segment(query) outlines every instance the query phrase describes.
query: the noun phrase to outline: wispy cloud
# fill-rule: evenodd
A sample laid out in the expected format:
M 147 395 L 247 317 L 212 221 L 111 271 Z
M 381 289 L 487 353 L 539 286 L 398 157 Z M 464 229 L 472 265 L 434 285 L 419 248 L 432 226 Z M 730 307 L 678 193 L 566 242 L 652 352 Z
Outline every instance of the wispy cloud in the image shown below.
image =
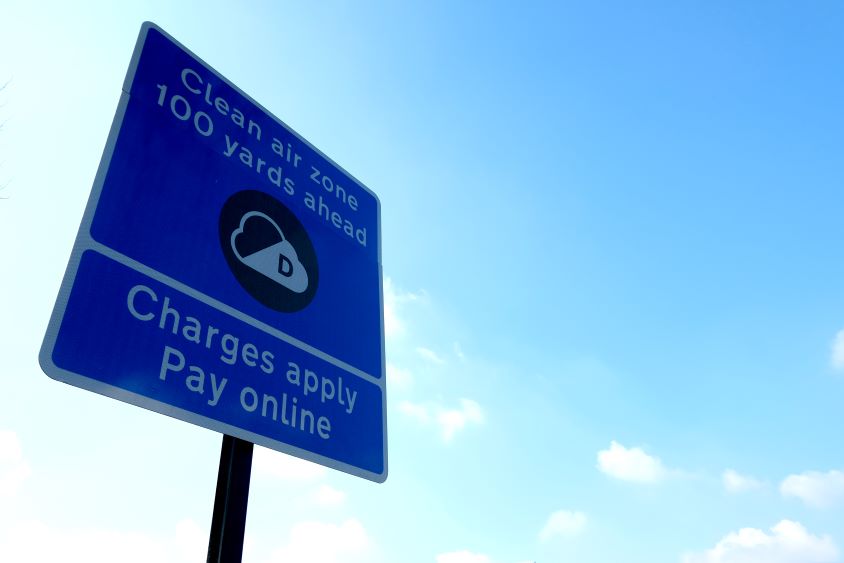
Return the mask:
M 831 355 L 830 362 L 833 368 L 839 370 L 844 370 L 844 330 L 840 330 L 834 337 L 831 347 Z
M 192 520 L 186 519 L 176 523 L 175 529 L 159 536 L 137 531 L 82 527 L 55 528 L 37 520 L 20 521 L 0 533 L 0 551 L 3 555 L 3 560 L 19 563 L 38 563 L 46 561 L 60 561 L 68 563 L 110 563 L 117 561 L 128 563 L 139 563 L 151 561 L 161 561 L 173 563 L 186 563 L 204 559 L 207 549 L 207 532 Z
M 800 499 L 809 506 L 820 508 L 830 507 L 844 499 L 844 472 L 833 470 L 828 472 L 808 471 L 801 474 L 790 475 L 783 480 L 780 486 L 780 491 L 784 497 L 795 497 Z
M 726 491 L 732 493 L 741 493 L 760 489 L 765 486 L 764 482 L 756 479 L 754 477 L 743 475 L 732 469 L 726 469 L 722 475 L 722 482 Z
M 22 445 L 16 433 L 10 430 L 0 430 L 0 498 L 15 495 L 32 472 L 29 464 L 24 457 Z
M 461 399 L 461 404 L 459 409 L 445 409 L 437 413 L 437 422 L 442 430 L 443 438 L 446 442 L 450 442 L 458 431 L 462 430 L 468 425 L 481 425 L 484 421 L 484 417 L 482 409 L 478 403 L 469 399 Z
M 385 335 L 388 339 L 397 335 L 404 331 L 404 325 L 398 315 L 397 308 L 397 296 L 392 282 L 390 278 L 385 278 L 383 287 L 384 297 L 384 323 Z
M 445 360 L 432 350 L 424 347 L 417 347 L 416 351 L 418 355 L 429 362 L 436 364 L 441 365 L 445 364 Z
M 411 371 L 397 366 L 388 362 L 386 365 L 387 383 L 391 387 L 395 386 L 403 389 L 411 386 L 413 382 L 413 375 Z
M 409 417 L 423 424 L 428 424 L 433 420 L 432 407 L 407 401 L 402 401 L 398 406 L 400 412 Z
M 270 476 L 287 481 L 311 481 L 316 480 L 324 476 L 326 469 L 318 464 L 262 447 L 255 447 L 253 455 L 253 468 L 256 473 Z
M 440 432 L 442 439 L 449 444 L 459 432 L 471 425 L 477 426 L 484 423 L 485 417 L 482 409 L 476 401 L 464 398 L 460 400 L 460 406 L 456 408 L 447 408 L 439 404 L 432 403 L 424 404 L 415 403 L 408 401 L 402 401 L 398 406 L 399 410 L 408 417 L 412 418 L 425 425 L 434 424 Z
M 681 563 L 830 563 L 838 561 L 838 549 L 831 537 L 811 535 L 799 522 L 783 520 L 771 528 L 770 533 L 754 528 L 745 528 L 727 535 L 712 548 L 702 553 L 684 555 Z
M 322 506 L 341 506 L 345 501 L 347 496 L 345 492 L 339 490 L 327 485 L 321 485 L 314 495 L 314 499 L 316 503 Z
M 488 556 L 466 550 L 458 551 L 440 554 L 436 556 L 436 563 L 490 563 L 490 559 Z
M 663 479 L 667 472 L 660 459 L 646 453 L 639 447 L 627 448 L 613 440 L 608 449 L 599 451 L 597 457 L 597 466 L 599 470 L 611 477 L 624 481 L 642 483 L 655 483 Z
M 540 541 L 547 542 L 555 538 L 562 537 L 567 538 L 579 535 L 585 530 L 587 523 L 587 518 L 585 514 L 581 512 L 575 512 L 563 510 L 559 510 L 551 514 L 539 534 Z
M 291 529 L 288 543 L 273 552 L 269 563 L 305 562 L 310 563 L 334 563 L 354 561 L 369 561 L 368 555 L 373 548 L 373 544 L 365 528 L 359 520 L 353 518 L 337 524 L 314 521 L 300 522 Z
M 401 315 L 400 310 L 404 303 L 418 300 L 424 297 L 425 293 L 421 292 L 415 293 L 402 291 L 396 288 L 390 277 L 385 277 L 383 287 L 384 295 L 384 315 L 385 335 L 388 340 L 403 335 L 406 330 L 406 325 Z

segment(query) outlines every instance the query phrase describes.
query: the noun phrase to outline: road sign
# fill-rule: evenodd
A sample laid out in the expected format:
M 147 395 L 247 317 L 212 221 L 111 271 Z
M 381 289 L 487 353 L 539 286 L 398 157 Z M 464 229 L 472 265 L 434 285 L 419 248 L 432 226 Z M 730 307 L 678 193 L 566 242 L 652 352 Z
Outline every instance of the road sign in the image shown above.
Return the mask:
M 143 24 L 111 131 L 41 351 L 40 365 L 50 377 L 126 402 L 379 482 L 387 476 L 386 402 L 379 201 L 372 192 L 154 24 Z

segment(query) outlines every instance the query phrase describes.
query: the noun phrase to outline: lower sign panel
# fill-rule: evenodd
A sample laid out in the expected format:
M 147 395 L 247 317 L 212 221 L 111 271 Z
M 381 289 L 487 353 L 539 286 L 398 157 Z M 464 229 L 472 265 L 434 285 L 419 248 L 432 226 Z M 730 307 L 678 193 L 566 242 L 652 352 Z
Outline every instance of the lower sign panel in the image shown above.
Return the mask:
M 376 481 L 386 479 L 384 397 L 380 386 L 317 357 L 95 251 L 84 251 L 52 349 L 45 347 L 44 368 L 52 377 L 124 401 Z

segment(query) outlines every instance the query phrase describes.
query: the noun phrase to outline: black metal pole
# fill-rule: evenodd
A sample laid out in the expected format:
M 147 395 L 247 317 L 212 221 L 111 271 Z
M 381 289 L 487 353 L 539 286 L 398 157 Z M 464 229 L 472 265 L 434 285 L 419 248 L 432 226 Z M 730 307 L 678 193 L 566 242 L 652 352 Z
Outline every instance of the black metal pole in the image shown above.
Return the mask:
M 207 563 L 232 563 L 242 561 L 243 545 L 251 472 L 253 443 L 224 434 L 223 439 L 209 542 Z

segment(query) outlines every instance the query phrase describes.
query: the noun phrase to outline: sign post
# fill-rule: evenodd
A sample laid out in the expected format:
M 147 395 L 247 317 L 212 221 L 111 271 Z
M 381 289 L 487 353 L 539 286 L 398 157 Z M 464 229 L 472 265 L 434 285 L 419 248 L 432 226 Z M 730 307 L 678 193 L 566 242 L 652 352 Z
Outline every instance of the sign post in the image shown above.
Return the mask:
M 110 133 L 40 354 L 41 368 L 54 379 L 220 432 L 235 439 L 223 452 L 245 440 L 377 482 L 387 478 L 386 396 L 380 227 L 380 204 L 375 194 L 157 26 L 146 22 L 141 29 Z M 247 492 L 249 463 L 231 462 L 232 475 L 245 472 Z M 234 478 L 227 497 L 240 495 Z
M 225 563 L 242 560 L 242 556 L 250 479 L 253 447 L 253 443 L 224 434 L 223 439 L 217 486 L 209 542 L 207 563 Z

